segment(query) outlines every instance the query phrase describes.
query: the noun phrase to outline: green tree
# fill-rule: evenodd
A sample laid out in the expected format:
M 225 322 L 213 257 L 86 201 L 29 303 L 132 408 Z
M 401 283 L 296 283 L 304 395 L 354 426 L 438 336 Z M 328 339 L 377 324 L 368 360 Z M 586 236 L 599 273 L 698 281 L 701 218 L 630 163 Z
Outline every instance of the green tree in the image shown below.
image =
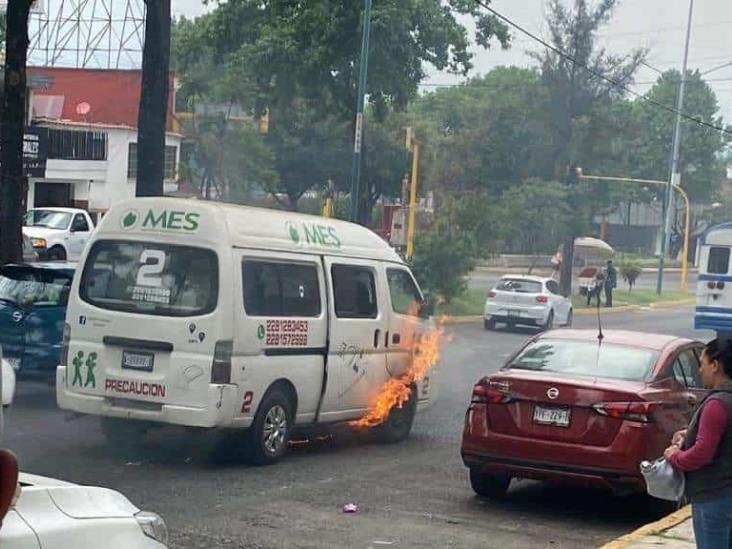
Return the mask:
M 474 250 L 472 240 L 469 235 L 462 231 L 452 230 L 443 227 L 439 229 L 433 229 L 416 234 L 414 254 L 411 264 L 412 269 L 420 285 L 430 291 L 438 294 L 448 303 L 465 291 L 467 283 L 465 278 L 475 266 L 473 255 Z
M 637 50 L 626 56 L 614 56 L 597 47 L 597 32 L 610 18 L 618 0 L 603 0 L 591 7 L 586 0 L 576 0 L 575 6 L 570 12 L 561 0 L 551 0 L 547 20 L 551 42 L 555 50 L 547 49 L 534 55 L 541 65 L 542 78 L 548 91 L 546 109 L 550 117 L 549 142 L 554 160 L 553 177 L 567 180 L 571 187 L 569 191 L 571 214 L 568 234 L 563 246 L 561 278 L 562 292 L 568 295 L 571 291 L 574 239 L 581 225 L 590 222 L 588 217 L 578 215 L 582 210 L 579 200 L 590 195 L 573 183 L 574 173 L 567 174 L 571 167 L 578 165 L 588 168 L 594 167 L 583 162 L 603 134 L 593 131 L 592 115 L 601 104 L 622 97 L 624 93 L 622 86 L 630 84 L 638 67 L 647 54 L 644 50 Z
M 273 125 L 274 145 L 297 157 L 330 155 L 330 151 L 340 150 L 349 163 L 353 129 L 353 110 L 356 100 L 357 63 L 360 47 L 361 3 L 320 0 L 300 4 L 279 0 L 264 3 L 253 0 L 230 0 L 192 22 L 183 19 L 176 22 L 173 52 L 176 67 L 183 80 L 181 100 L 204 93 L 219 99 L 226 94 L 256 117 L 267 110 Z M 385 0 L 376 3 L 373 10 L 368 89 L 371 116 L 378 122 L 384 121 L 387 113 L 402 110 L 416 95 L 428 63 L 439 69 L 465 74 L 471 69 L 468 31 L 457 19 L 458 15 L 470 15 L 476 22 L 476 42 L 486 48 L 494 38 L 505 47 L 509 42 L 507 28 L 492 16 L 481 13 L 479 6 L 471 0 L 448 0 L 447 5 L 439 0 Z M 337 125 L 334 134 L 345 141 L 342 146 L 316 150 L 298 126 L 289 122 L 303 117 L 313 122 L 326 118 Z M 387 186 L 379 166 L 369 160 L 372 138 L 367 132 L 364 138 L 364 188 L 371 203 Z M 301 195 L 322 182 L 322 177 L 293 178 L 281 173 L 276 190 L 292 198 Z M 374 135 L 373 144 L 378 149 L 382 136 Z M 297 154 L 298 143 L 309 145 Z M 294 128 L 300 131 L 286 136 Z
M 414 114 L 433 123 L 438 138 L 431 149 L 433 169 L 428 173 L 432 187 L 464 191 L 481 189 L 497 193 L 509 188 L 517 182 L 547 174 L 550 159 L 547 144 L 547 119 L 543 107 L 546 90 L 536 70 L 500 67 L 461 86 L 439 90 L 416 101 L 412 109 Z
M 243 203 L 248 202 L 252 191 L 259 188 L 267 188 L 276 182 L 277 175 L 273 167 L 274 159 L 272 151 L 266 144 L 251 120 L 234 120 L 222 114 L 194 115 L 183 129 L 187 142 L 181 164 L 181 178 L 200 188 L 204 198 L 210 198 L 212 190 L 216 190 L 219 196 L 232 202 Z
M 682 119 L 680 157 L 681 184 L 694 202 L 704 202 L 713 197 L 725 175 L 725 166 L 720 156 L 730 141 L 730 135 L 702 125 L 694 121 Z M 633 106 L 634 116 L 637 121 L 637 133 L 631 143 L 632 159 L 637 177 L 665 180 L 669 175 L 672 140 L 675 114 L 644 101 L 636 101 Z M 697 70 L 687 74 L 684 111 L 696 120 L 717 126 L 725 126 L 724 121 L 719 111 L 719 104 L 715 93 Z M 666 105 L 674 105 L 681 75 L 679 71 L 671 70 L 661 75 L 646 96 L 649 100 Z
M 507 213 L 508 219 L 512 220 L 506 239 L 510 252 L 534 255 L 552 253 L 556 252 L 557 246 L 564 236 L 569 212 L 566 186 L 557 182 L 544 182 L 533 180 L 513 188 L 506 192 L 500 199 Z

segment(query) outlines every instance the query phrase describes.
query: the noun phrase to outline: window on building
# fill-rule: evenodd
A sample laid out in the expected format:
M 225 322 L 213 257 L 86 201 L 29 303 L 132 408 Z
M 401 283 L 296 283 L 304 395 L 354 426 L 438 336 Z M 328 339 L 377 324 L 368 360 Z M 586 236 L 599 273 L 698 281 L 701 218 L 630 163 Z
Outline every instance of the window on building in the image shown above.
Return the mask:
M 164 160 L 165 164 L 165 173 L 164 178 L 167 180 L 175 180 L 177 176 L 177 146 L 165 146 L 165 156 Z M 129 143 L 128 160 L 128 179 L 136 179 L 137 175 L 138 158 L 137 147 L 136 143 Z
M 107 146 L 108 140 L 106 132 L 92 131 L 81 131 L 43 128 L 47 133 L 47 156 L 52 159 L 69 160 L 83 160 L 102 161 L 107 159 Z

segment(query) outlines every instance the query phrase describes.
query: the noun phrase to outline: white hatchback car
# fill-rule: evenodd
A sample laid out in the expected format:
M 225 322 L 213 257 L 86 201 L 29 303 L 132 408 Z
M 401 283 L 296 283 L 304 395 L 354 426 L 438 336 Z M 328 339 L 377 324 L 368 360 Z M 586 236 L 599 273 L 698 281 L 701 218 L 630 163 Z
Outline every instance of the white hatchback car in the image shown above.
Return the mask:
M 504 275 L 495 288 L 488 293 L 484 311 L 484 325 L 487 330 L 494 329 L 498 322 L 506 323 L 510 327 L 520 324 L 538 326 L 544 329 L 550 329 L 556 326 L 571 326 L 573 315 L 571 300 L 560 294 L 559 285 L 554 279 L 548 278 L 524 275 Z
M 64 549 L 68 548 L 89 549 L 103 547 L 117 547 L 129 549 L 165 549 L 167 542 L 167 530 L 164 522 L 157 514 L 141 511 L 119 492 L 106 488 L 77 485 L 53 479 L 20 473 L 19 479 L 20 494 L 16 503 L 2 519 L 0 530 L 0 546 L 4 549 Z

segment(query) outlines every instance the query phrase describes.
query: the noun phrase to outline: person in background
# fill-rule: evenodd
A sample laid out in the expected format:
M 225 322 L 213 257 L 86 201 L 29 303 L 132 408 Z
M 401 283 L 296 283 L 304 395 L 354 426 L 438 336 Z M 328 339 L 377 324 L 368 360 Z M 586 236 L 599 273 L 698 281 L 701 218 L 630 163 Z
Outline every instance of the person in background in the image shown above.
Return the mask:
M 612 260 L 608 260 L 607 263 L 605 284 L 604 287 L 605 289 L 606 307 L 613 307 L 613 291 L 617 284 L 617 269 L 613 265 Z
M 594 285 L 588 289 L 587 296 L 587 305 L 589 308 L 593 295 L 596 299 L 596 303 L 598 308 L 600 307 L 601 303 L 601 295 L 603 287 L 605 280 L 605 276 L 600 268 L 598 269 L 594 281 Z
M 687 429 L 674 433 L 671 446 L 664 451 L 664 456 L 674 468 L 686 474 L 686 497 L 691 502 L 693 525 L 698 549 L 732 549 L 732 343 L 716 339 L 707 344 L 701 358 L 700 374 L 702 382 L 710 391 L 697 407 Z

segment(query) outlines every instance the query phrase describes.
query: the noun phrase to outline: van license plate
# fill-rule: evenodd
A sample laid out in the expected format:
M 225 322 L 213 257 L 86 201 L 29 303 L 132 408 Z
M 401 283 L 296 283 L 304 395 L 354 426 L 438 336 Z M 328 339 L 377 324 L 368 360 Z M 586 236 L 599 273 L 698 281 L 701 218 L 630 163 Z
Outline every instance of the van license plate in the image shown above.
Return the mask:
M 553 425 L 561 427 L 569 427 L 570 421 L 570 409 L 566 408 L 546 408 L 539 405 L 535 406 L 533 421 L 538 424 Z
M 151 372 L 153 370 L 154 360 L 154 353 L 133 352 L 123 351 L 122 356 L 122 361 L 121 368 L 126 369 Z

